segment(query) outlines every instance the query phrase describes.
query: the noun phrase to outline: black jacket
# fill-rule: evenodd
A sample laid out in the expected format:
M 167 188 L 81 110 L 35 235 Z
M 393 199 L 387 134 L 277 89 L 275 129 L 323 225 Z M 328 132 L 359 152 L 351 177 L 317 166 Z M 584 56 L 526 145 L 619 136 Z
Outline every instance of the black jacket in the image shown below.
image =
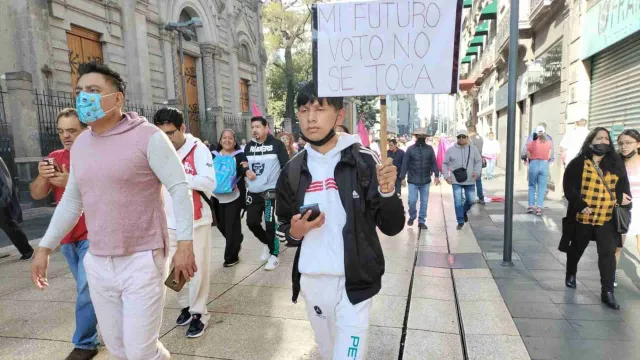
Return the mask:
M 431 174 L 434 173 L 436 177 L 439 176 L 439 172 L 436 160 L 435 152 L 431 146 L 423 142 L 417 142 L 408 148 L 404 157 L 400 174 L 400 178 L 404 179 L 408 172 L 408 183 L 420 185 L 431 183 Z
M 576 215 L 587 207 L 587 203 L 583 200 L 581 191 L 585 157 L 580 155 L 570 161 L 566 168 L 563 179 L 563 190 L 568 203 L 566 216 L 563 220 L 562 236 L 559 250 L 566 252 L 569 246 L 570 242 L 574 240 L 575 234 Z M 615 189 L 615 194 L 618 204 L 620 204 L 625 193 L 631 196 L 630 185 L 623 161 L 621 160 L 618 168 L 614 169 L 613 173 L 617 175 L 618 179 Z M 616 232 L 612 235 L 619 248 L 622 244 L 621 235 Z M 631 208 L 631 204 L 624 207 Z
M 335 169 L 335 177 L 343 207 L 347 216 L 346 223 L 343 230 L 344 248 L 344 260 L 347 296 L 352 304 L 357 304 L 372 297 L 379 292 L 385 267 L 384 256 L 376 230 L 377 226 L 386 236 L 394 236 L 404 228 L 404 209 L 401 199 L 396 195 L 389 197 L 383 197 L 379 194 L 375 168 L 378 160 L 368 151 L 359 151 L 353 146 L 342 150 L 341 159 Z M 312 179 L 307 163 L 307 154 L 306 150 L 297 156 L 305 156 L 302 162 L 298 189 L 292 189 L 289 182 L 290 161 L 283 169 L 276 188 L 276 212 L 279 223 L 279 231 L 284 233 L 289 246 L 300 246 L 304 240 L 296 241 L 290 237 L 290 218 L 299 213 L 299 209 L 304 203 L 304 197 Z M 296 303 L 300 290 L 300 273 L 297 267 L 301 250 L 297 249 L 292 273 L 293 293 L 292 301 Z M 353 197 L 354 190 L 360 197 Z

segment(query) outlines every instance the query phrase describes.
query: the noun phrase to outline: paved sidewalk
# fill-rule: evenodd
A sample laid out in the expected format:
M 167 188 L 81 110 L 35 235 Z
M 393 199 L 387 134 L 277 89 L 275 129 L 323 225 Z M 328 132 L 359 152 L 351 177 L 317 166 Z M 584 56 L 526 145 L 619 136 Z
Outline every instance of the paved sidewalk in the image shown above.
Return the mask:
M 471 210 L 470 223 L 479 245 L 488 261 L 493 276 L 521 335 L 532 359 L 638 359 L 640 331 L 640 279 L 638 275 L 639 257 L 637 253 L 635 238 L 626 243 L 620 264 L 616 296 L 622 307 L 620 311 L 610 310 L 600 303 L 600 277 L 597 265 L 597 253 L 595 244 L 590 245 L 580 262 L 577 277 L 579 287 L 575 290 L 566 288 L 564 284 L 566 255 L 557 250 L 561 229 L 561 220 L 567 210 L 563 201 L 546 201 L 543 218 L 526 214 L 527 190 L 521 182 L 516 184 L 516 201 L 514 213 L 513 248 L 514 267 L 501 267 L 503 243 L 504 203 L 488 203 L 483 206 L 477 205 Z M 485 195 L 504 195 L 504 177 L 484 183 Z

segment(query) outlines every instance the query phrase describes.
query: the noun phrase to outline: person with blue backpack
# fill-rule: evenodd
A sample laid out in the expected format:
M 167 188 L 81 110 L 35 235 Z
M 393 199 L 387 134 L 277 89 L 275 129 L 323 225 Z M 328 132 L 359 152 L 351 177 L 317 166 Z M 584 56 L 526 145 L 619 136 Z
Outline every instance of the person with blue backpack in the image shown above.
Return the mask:
M 243 240 L 241 217 L 241 211 L 245 208 L 246 194 L 245 175 L 248 169 L 248 159 L 238 144 L 235 132 L 230 129 L 225 129 L 222 133 L 216 149 L 213 153 L 213 164 L 216 174 L 216 187 L 213 193 L 218 219 L 218 229 L 225 238 L 226 242 L 223 267 L 231 267 L 239 263 L 239 254 Z

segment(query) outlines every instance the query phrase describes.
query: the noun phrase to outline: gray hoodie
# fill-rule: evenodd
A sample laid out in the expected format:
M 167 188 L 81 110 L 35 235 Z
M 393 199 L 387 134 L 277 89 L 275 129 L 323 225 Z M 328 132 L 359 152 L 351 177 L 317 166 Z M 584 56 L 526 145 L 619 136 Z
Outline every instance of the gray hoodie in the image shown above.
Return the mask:
M 442 167 L 442 173 L 445 178 L 451 177 L 453 184 L 466 185 L 474 185 L 475 181 L 472 176 L 475 172 L 476 176 L 481 176 L 482 164 L 482 158 L 480 153 L 474 145 L 470 144 L 462 147 L 456 143 L 447 150 Z M 467 181 L 460 183 L 458 183 L 453 174 L 453 170 L 457 169 L 462 167 L 467 169 Z

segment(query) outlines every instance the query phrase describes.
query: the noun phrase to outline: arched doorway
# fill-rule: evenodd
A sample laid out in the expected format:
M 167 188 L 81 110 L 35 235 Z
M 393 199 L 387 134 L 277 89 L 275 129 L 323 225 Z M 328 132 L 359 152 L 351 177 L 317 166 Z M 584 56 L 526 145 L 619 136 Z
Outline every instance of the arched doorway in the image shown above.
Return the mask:
M 186 100 L 188 113 L 184 115 L 188 118 L 191 133 L 196 137 L 200 137 L 200 120 L 198 88 L 196 68 L 196 64 L 197 58 L 185 53 L 184 56 L 184 66 L 180 64 L 184 72 L 185 80 L 185 86 Z M 185 7 L 180 14 L 178 21 L 181 22 L 185 22 L 198 15 L 191 9 Z M 194 33 L 191 41 L 197 43 L 198 41 L 197 34 Z

